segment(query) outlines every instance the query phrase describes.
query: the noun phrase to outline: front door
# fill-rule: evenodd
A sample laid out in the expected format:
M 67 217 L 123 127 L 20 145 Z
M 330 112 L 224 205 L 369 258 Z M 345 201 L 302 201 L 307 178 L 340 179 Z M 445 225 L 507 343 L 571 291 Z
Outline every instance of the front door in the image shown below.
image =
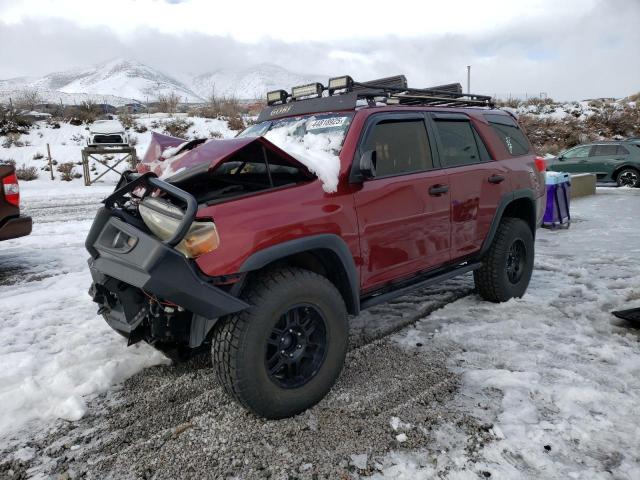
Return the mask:
M 448 176 L 444 171 L 434 170 L 433 156 L 424 116 L 412 114 L 380 115 L 372 116 L 358 153 L 375 150 L 376 176 L 364 181 L 360 190 L 354 194 L 358 221 L 363 264 L 361 268 L 361 286 L 365 291 L 374 289 L 424 270 L 443 265 L 449 261 L 450 211 L 450 198 L 448 190 Z

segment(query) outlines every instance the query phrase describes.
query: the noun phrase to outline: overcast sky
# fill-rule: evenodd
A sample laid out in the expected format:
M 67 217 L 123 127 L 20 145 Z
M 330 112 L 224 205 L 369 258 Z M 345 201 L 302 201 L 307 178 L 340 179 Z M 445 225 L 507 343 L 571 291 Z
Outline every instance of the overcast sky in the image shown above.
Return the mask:
M 640 0 L 551 0 L 363 1 L 326 2 L 282 1 L 142 0 L 0 0 L 0 78 L 39 75 L 92 64 L 116 57 L 136 59 L 170 74 L 199 73 L 226 68 L 243 68 L 266 61 L 297 72 L 330 76 L 348 73 L 361 80 L 405 72 L 411 86 L 425 86 L 456 81 L 466 84 L 466 65 L 472 65 L 472 91 L 503 96 L 545 93 L 560 100 L 607 96 L 621 97 L 640 90 Z

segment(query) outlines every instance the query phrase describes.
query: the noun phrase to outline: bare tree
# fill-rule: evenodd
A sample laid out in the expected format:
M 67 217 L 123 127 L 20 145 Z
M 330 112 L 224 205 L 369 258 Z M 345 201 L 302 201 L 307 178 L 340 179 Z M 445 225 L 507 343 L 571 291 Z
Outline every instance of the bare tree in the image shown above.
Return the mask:
M 180 97 L 173 90 L 167 94 L 160 94 L 158 97 L 158 111 L 172 114 L 176 112 L 180 101 Z
M 42 103 L 42 98 L 39 93 L 37 89 L 24 88 L 17 96 L 15 101 L 15 105 L 18 110 L 28 110 L 30 111 L 35 109 L 36 105 Z

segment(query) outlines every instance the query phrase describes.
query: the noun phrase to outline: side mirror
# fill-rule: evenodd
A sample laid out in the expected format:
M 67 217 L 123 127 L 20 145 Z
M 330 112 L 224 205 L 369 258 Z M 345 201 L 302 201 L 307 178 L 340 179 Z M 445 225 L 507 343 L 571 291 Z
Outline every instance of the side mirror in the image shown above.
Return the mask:
M 359 169 L 364 179 L 368 179 L 376 177 L 376 150 L 370 150 L 363 153 L 359 161 Z

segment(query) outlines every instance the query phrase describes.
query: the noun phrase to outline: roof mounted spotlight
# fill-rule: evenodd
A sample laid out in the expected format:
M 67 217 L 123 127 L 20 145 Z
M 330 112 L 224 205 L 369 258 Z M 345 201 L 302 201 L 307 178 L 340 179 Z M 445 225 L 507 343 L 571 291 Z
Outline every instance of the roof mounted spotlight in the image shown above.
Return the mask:
M 269 106 L 274 105 L 279 103 L 282 104 L 286 103 L 288 97 L 288 93 L 284 90 L 274 90 L 276 91 L 271 91 L 267 93 L 267 105 Z
M 329 95 L 333 95 L 336 91 L 340 90 L 344 90 L 347 92 L 352 90 L 354 81 L 351 76 L 345 75 L 345 76 L 330 78 L 329 80 L 328 87 Z
M 294 87 L 292 89 L 291 97 L 295 100 L 308 97 L 310 98 L 315 97 L 321 97 L 323 92 L 324 88 L 322 84 L 318 82 L 308 84 Z

